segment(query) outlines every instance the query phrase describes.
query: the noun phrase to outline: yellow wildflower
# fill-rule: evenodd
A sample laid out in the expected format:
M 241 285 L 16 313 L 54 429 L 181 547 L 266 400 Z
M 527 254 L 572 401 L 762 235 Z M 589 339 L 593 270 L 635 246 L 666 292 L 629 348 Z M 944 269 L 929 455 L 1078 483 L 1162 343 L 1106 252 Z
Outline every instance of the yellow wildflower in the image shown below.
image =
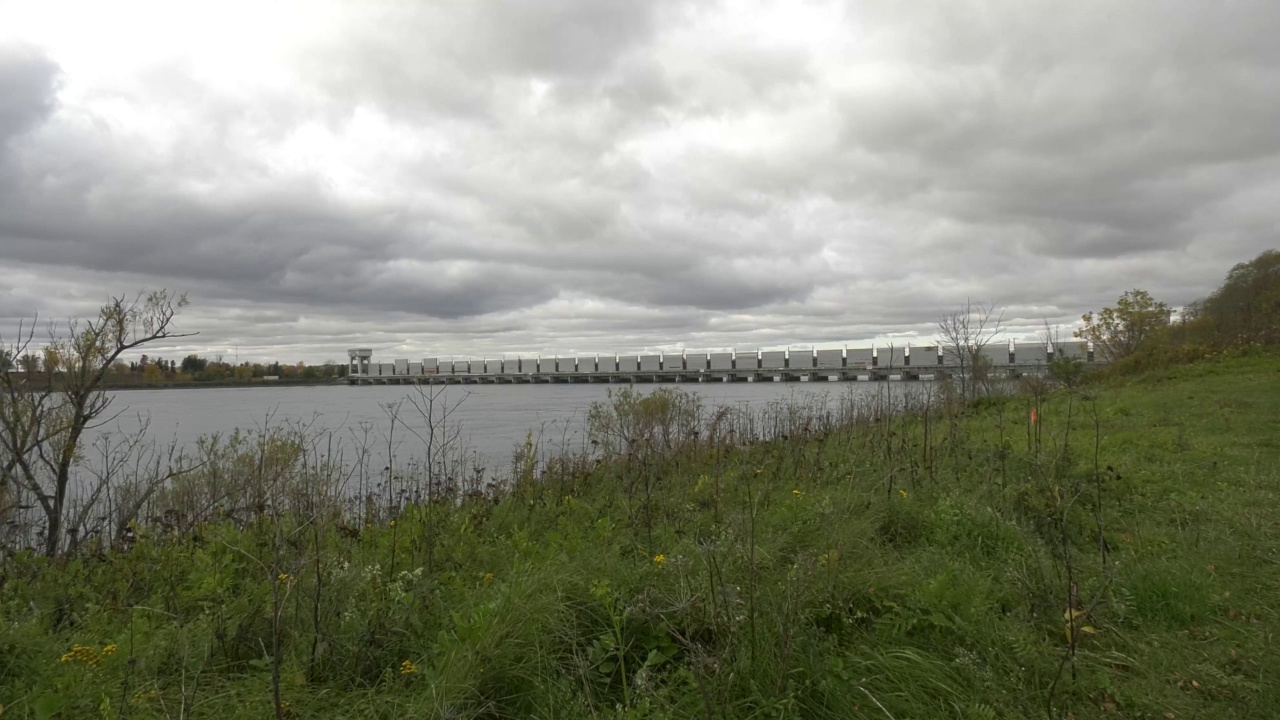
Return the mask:
M 485 586 L 492 584 L 495 575 L 491 572 L 487 572 L 483 577 L 482 581 Z
M 290 583 L 294 580 L 293 576 L 283 572 L 278 574 L 277 581 L 282 584 L 286 584 Z
M 396 527 L 396 520 L 392 519 L 389 523 L 389 526 L 393 528 Z
M 1087 625 L 1082 625 L 1087 614 L 1087 610 L 1068 608 L 1064 613 L 1063 618 L 1066 623 L 1064 628 L 1066 639 L 1068 643 L 1073 643 L 1077 641 L 1076 630 L 1085 635 L 1096 635 L 1098 631 L 1093 626 Z
M 660 553 L 654 556 L 653 561 L 656 564 L 660 567 L 663 566 L 667 559 L 665 555 Z
M 113 655 L 117 649 L 117 645 L 113 643 L 104 646 L 102 650 L 102 655 L 107 656 Z
M 797 497 L 802 497 L 804 494 L 804 492 L 798 489 L 792 489 L 792 494 Z
M 139 690 L 135 692 L 130 699 L 131 704 L 136 705 L 141 705 L 150 701 L 157 701 L 159 696 L 155 689 L 152 689 L 148 691 Z
M 905 490 L 901 489 L 899 489 L 898 493 L 902 499 L 906 499 L 909 497 L 909 493 Z
M 60 663 L 77 663 L 92 667 L 97 665 L 101 659 L 96 649 L 90 646 L 83 646 L 76 643 L 69 652 L 63 654 L 60 658 Z
M 418 670 L 417 666 L 412 661 L 406 659 L 401 664 L 399 672 L 403 675 L 408 675 L 417 674 Z

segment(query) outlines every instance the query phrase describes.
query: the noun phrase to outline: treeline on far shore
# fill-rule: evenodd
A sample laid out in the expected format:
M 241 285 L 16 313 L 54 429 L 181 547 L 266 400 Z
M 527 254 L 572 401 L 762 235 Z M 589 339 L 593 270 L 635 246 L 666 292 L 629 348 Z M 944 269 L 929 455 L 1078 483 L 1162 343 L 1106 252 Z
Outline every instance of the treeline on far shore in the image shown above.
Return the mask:
M 199 385 L 204 386 L 238 386 L 264 384 L 322 384 L 339 380 L 346 376 L 347 366 L 343 363 L 329 362 L 311 365 L 301 362 L 291 364 L 278 362 L 264 363 L 243 362 L 235 363 L 224 361 L 221 357 L 210 359 L 194 354 L 188 355 L 179 361 L 158 357 L 152 358 L 145 354 L 137 361 L 115 360 L 103 375 L 101 385 L 105 389 Z M 18 375 L 45 376 L 45 368 L 60 368 L 65 365 L 59 357 L 49 357 L 51 350 L 47 349 L 42 353 L 27 353 L 15 363 Z M 52 378 L 56 384 L 60 371 L 54 371 Z

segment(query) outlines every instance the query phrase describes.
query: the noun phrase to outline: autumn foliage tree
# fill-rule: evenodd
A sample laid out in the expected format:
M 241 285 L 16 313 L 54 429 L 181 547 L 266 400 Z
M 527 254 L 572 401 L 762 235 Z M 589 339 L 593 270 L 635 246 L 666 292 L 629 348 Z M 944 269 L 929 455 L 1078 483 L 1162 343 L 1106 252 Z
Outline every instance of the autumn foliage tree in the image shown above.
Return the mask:
M 61 329 L 52 329 L 43 350 L 43 364 L 27 364 L 25 372 L 0 372 L 0 493 L 14 485 L 34 497 L 45 515 L 44 550 L 50 557 L 57 554 L 62 542 L 74 468 L 81 455 L 81 440 L 87 428 L 104 419 L 113 399 L 100 389 L 101 382 L 122 354 L 159 340 L 189 336 L 174 332 L 173 320 L 187 303 L 185 296 L 174 296 L 163 290 L 131 297 L 111 298 L 90 321 L 69 320 Z M 35 353 L 35 321 L 19 326 L 17 335 L 9 343 L 0 337 L 4 357 L 23 358 Z
M 1075 332 L 1075 337 L 1092 342 L 1095 348 L 1106 360 L 1113 362 L 1126 358 L 1138 350 L 1144 341 L 1163 328 L 1169 326 L 1171 309 L 1167 304 L 1157 301 L 1145 290 L 1133 289 L 1121 295 L 1115 306 L 1104 308 L 1097 313 L 1089 312 L 1082 317 L 1083 327 Z
M 1235 265 L 1228 274 L 1223 285 L 1208 297 L 1195 305 L 1193 322 L 1198 322 L 1214 333 L 1219 343 L 1239 345 L 1249 344 L 1272 345 L 1280 344 L 1280 251 L 1272 249 L 1264 252 L 1252 261 Z

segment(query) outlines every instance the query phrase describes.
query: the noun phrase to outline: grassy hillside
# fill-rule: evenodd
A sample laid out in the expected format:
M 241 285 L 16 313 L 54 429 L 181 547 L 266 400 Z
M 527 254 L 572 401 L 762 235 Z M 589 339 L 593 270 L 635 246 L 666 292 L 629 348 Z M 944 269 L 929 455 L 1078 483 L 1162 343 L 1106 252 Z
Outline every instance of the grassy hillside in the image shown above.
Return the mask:
M 1257 356 L 1182 368 L 1080 393 L 992 400 L 909 419 L 870 418 L 849 428 L 738 447 L 691 441 L 673 452 L 528 473 L 509 493 L 411 507 L 394 520 L 353 524 L 336 519 L 262 516 L 247 528 L 212 524 L 184 536 L 145 529 L 132 549 L 55 562 L 19 554 L 0 565 L 0 698 L 5 719 L 66 717 L 517 718 L 1280 718 L 1280 616 L 1280 357 Z

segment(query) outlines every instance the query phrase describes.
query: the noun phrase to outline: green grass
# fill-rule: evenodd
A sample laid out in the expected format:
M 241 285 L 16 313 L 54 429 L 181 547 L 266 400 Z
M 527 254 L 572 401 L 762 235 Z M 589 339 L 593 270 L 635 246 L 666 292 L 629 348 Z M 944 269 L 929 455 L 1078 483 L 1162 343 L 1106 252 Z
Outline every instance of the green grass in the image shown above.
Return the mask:
M 5 718 L 272 717 L 275 657 L 285 716 L 297 718 L 1079 718 L 1280 718 L 1277 604 L 1280 600 L 1280 357 L 1263 355 L 1174 369 L 1069 395 L 1053 394 L 1039 407 L 1039 443 L 1029 433 L 1029 398 L 985 401 L 959 415 L 934 413 L 927 446 L 920 418 L 735 449 L 699 446 L 664 457 L 605 463 L 583 475 L 520 484 L 503 498 L 410 509 L 395 522 L 341 532 L 340 524 L 263 519 L 254 527 L 206 526 L 194 537 L 145 536 L 131 551 L 52 562 L 19 554 L 0 565 L 0 698 Z M 1073 655 L 1064 618 L 1074 585 L 1081 620 Z M 95 666 L 59 659 L 78 643 L 102 657 Z

